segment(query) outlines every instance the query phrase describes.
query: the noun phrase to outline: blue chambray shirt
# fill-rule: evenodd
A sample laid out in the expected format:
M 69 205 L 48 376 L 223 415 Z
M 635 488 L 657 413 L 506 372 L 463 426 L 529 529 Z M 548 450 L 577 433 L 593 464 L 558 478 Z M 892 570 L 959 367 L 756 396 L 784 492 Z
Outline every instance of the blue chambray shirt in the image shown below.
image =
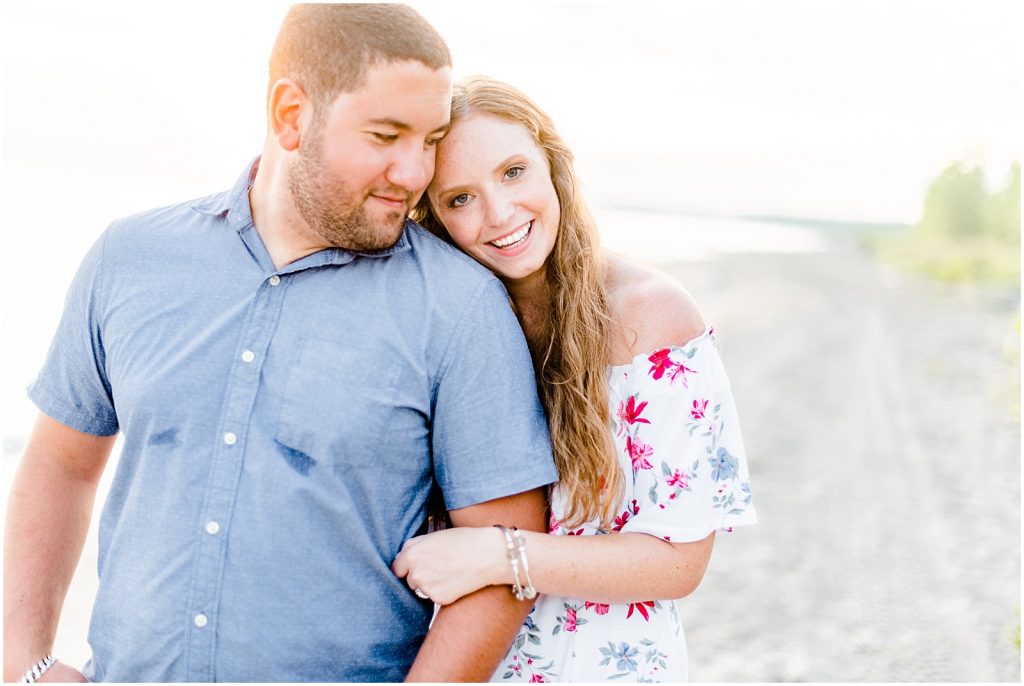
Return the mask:
M 435 479 L 452 510 L 544 485 L 557 479 L 526 345 L 502 285 L 480 266 L 409 221 L 398 244 L 378 254 L 325 249 L 276 271 L 253 224 L 247 193 L 255 172 L 255 162 L 231 190 L 194 202 L 151 211 L 115 222 L 91 249 L 75 277 L 46 364 L 28 392 L 41 411 L 73 429 L 102 436 L 122 431 L 124 447 L 99 526 L 99 583 L 89 634 L 93 656 L 84 672 L 96 681 L 394 681 L 403 679 L 429 626 L 432 605 L 418 599 L 388 568 L 405 540 L 425 530 L 425 504 Z

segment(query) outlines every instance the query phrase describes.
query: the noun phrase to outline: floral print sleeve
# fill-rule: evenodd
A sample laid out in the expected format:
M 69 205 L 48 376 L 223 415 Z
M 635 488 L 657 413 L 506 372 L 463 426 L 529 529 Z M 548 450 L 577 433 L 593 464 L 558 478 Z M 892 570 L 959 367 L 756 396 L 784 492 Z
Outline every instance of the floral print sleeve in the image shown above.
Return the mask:
M 716 531 L 756 522 L 751 496 L 746 458 L 733 397 L 715 342 L 714 329 L 681 346 L 664 347 L 637 358 L 631 366 L 613 368 L 611 388 L 620 392 L 615 415 L 617 448 L 629 457 L 631 469 L 625 475 L 636 500 L 628 503 L 615 527 L 622 532 L 642 532 L 674 542 L 697 541 Z

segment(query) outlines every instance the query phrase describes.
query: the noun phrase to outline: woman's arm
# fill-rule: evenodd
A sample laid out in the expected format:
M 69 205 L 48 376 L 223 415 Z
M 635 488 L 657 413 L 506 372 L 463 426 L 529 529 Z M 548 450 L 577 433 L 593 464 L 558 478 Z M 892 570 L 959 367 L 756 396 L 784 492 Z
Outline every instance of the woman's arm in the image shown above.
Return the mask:
M 685 597 L 696 589 L 704 575 L 713 547 L 714 533 L 699 541 L 688 543 L 671 543 L 643 533 L 618 533 L 588 536 L 558 536 L 523 530 L 531 578 L 537 592 L 605 603 L 624 603 Z M 463 528 L 437 532 L 409 540 L 393 565 L 395 573 L 442 605 L 488 585 L 513 583 L 512 569 L 506 556 L 504 535 L 496 528 Z

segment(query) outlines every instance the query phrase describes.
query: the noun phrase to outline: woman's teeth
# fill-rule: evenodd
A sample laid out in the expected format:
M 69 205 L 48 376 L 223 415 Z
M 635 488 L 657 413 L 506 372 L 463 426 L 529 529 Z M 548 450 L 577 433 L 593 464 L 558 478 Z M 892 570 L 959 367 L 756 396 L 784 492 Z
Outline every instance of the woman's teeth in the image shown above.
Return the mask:
M 491 244 L 500 249 L 506 249 L 514 246 L 522 242 L 528 235 L 532 227 L 532 221 L 519 230 L 505 237 L 491 242 Z

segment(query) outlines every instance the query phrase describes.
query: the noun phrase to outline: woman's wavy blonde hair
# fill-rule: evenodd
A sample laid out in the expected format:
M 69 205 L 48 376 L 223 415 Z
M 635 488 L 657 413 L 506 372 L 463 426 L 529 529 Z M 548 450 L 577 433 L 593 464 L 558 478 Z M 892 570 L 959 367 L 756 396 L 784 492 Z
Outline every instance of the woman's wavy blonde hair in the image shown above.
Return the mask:
M 606 264 L 601 254 L 596 226 L 580 192 L 573 168 L 573 154 L 559 136 L 550 117 L 517 88 L 487 77 L 476 76 L 463 79 L 455 87 L 452 105 L 452 125 L 474 113 L 483 113 L 524 126 L 547 157 L 551 178 L 560 206 L 560 220 L 554 247 L 546 263 L 547 282 L 551 292 L 552 306 L 547 324 L 551 336 L 544 350 L 532 350 L 538 381 L 539 394 L 547 414 L 560 489 L 567 502 L 564 525 L 572 528 L 599 517 L 605 529 L 611 526 L 625 484 L 612 439 L 605 372 L 609 361 L 609 338 L 610 320 L 606 288 Z M 411 216 L 436 235 L 452 244 L 449 234 L 430 207 L 426 192 Z

